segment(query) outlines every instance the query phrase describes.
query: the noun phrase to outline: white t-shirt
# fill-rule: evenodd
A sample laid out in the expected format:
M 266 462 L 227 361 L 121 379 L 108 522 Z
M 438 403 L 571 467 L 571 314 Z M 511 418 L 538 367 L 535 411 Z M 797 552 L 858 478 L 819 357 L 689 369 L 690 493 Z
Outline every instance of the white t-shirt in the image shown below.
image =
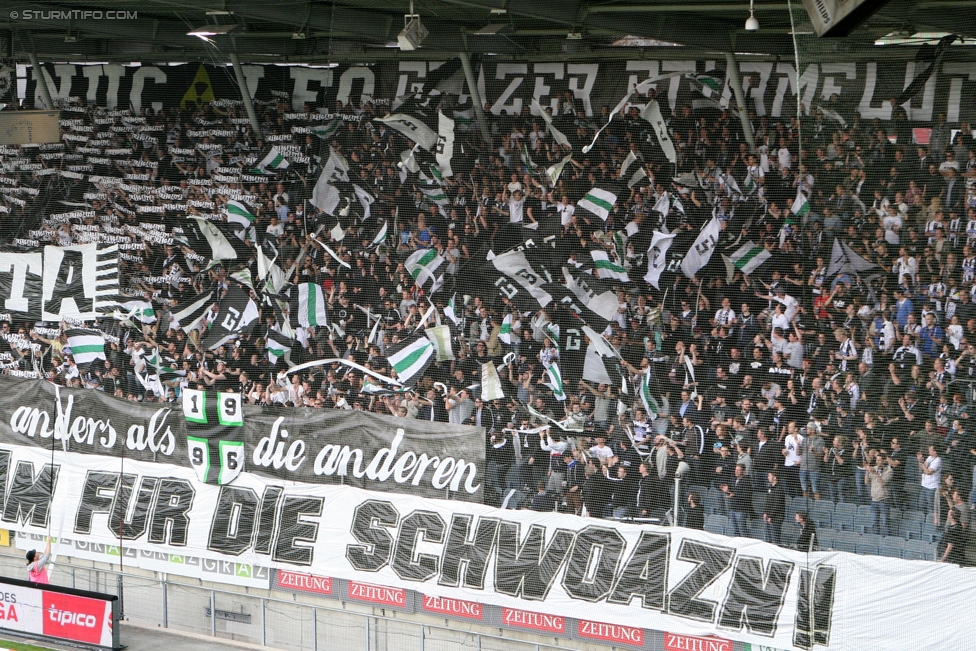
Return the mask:
M 523 221 L 524 217 L 524 210 L 525 198 L 517 201 L 514 199 L 509 199 L 509 211 L 510 223 L 519 223 Z
M 613 451 L 610 447 L 606 446 L 601 447 L 599 446 L 594 446 L 589 449 L 589 453 L 595 457 L 602 459 L 610 459 L 614 455 Z
M 798 434 L 794 436 L 788 435 L 784 441 L 784 448 L 787 452 L 784 463 L 784 467 L 792 467 L 798 465 L 800 462 L 800 458 L 799 451 L 804 437 Z
M 924 463 L 929 469 L 935 471 L 931 474 L 922 474 L 921 481 L 921 487 L 928 489 L 936 489 L 940 486 L 941 480 L 941 472 L 942 458 L 929 456 Z

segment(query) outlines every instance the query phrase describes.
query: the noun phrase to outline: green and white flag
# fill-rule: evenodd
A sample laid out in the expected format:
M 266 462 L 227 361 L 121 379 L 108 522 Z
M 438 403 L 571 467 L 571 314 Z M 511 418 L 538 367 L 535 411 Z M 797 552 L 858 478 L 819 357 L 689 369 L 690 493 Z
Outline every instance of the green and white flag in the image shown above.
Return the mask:
M 375 198 L 370 193 L 357 184 L 353 184 L 353 190 L 363 209 L 363 222 L 369 219 L 371 215 L 371 205 L 375 202 Z
M 454 149 L 454 138 L 455 124 L 454 120 L 443 113 L 439 111 L 438 116 L 439 121 L 438 142 L 434 152 L 438 167 L 443 177 L 449 177 L 453 175 L 451 165 Z
M 578 208 L 583 208 L 605 220 L 607 220 L 612 209 L 617 199 L 617 195 L 611 192 L 595 187 L 584 196 L 577 204 Z
M 489 361 L 481 365 L 481 400 L 486 401 L 498 400 L 505 398 L 504 393 L 497 369 L 493 362 Z
M 338 133 L 343 124 L 342 118 L 337 117 L 321 125 L 310 128 L 310 132 L 320 138 L 327 141 L 335 137 Z
M 547 168 L 545 172 L 551 186 L 554 188 L 564 169 L 567 164 L 572 159 L 572 155 L 568 155 L 559 162 Z
M 410 255 L 404 263 L 406 269 L 414 280 L 418 287 L 422 287 L 429 282 L 434 286 L 440 285 L 438 279 L 443 277 L 435 276 L 435 272 L 445 260 L 433 249 L 421 249 Z
M 230 278 L 253 290 L 254 290 L 253 278 L 250 269 L 245 266 L 230 273 Z
M 98 330 L 76 328 L 78 329 L 68 329 L 65 333 L 67 337 L 67 345 L 76 363 L 80 366 L 91 363 L 96 360 L 106 360 L 104 335 Z
M 810 212 L 811 208 L 806 196 L 803 194 L 802 190 L 798 189 L 796 197 L 791 207 L 790 212 L 798 217 L 802 217 Z M 788 217 L 786 221 L 788 223 L 795 223 L 795 221 Z
M 387 359 L 396 374 L 398 380 L 405 384 L 410 384 L 418 379 L 432 362 L 436 353 L 434 344 L 422 333 L 416 333 L 403 341 L 389 348 L 387 354 Z
M 425 330 L 426 337 L 434 344 L 436 353 L 436 361 L 440 362 L 445 361 L 451 361 L 455 359 L 452 347 L 452 337 L 450 327 L 446 325 L 439 325 Z
M 295 342 L 293 338 L 286 337 L 280 333 L 273 331 L 269 331 L 266 337 L 266 348 L 268 355 L 268 359 L 271 364 L 276 364 L 278 360 L 283 360 L 289 368 L 294 365 L 290 358 L 291 352 Z
M 442 188 L 429 189 L 431 190 L 421 188 L 421 192 L 425 195 L 428 201 L 441 207 L 450 205 L 450 201 Z
M 264 173 L 269 169 L 275 171 L 283 170 L 288 168 L 289 164 L 283 155 L 277 147 L 272 147 L 270 151 L 258 162 L 256 169 Z
M 453 322 L 456 326 L 460 326 L 461 320 L 456 313 L 456 292 L 449 301 L 447 306 L 444 309 L 445 316 Z
M 474 130 L 474 123 L 475 117 L 473 108 L 462 111 L 452 111 L 455 124 L 455 129 L 462 132 L 470 132 Z
M 326 304 L 321 286 L 314 283 L 303 283 L 298 286 L 298 323 L 303 327 L 328 326 L 328 321 L 326 309 Z
M 650 371 L 642 373 L 640 383 L 638 387 L 638 393 L 648 416 L 654 418 L 658 416 L 660 412 L 660 408 L 656 400 L 653 396 L 650 388 L 649 381 Z
M 607 253 L 601 250 L 592 250 L 590 253 L 594 263 L 594 267 L 598 278 L 619 280 L 623 282 L 629 282 L 629 277 L 625 268 L 611 261 Z
M 172 374 L 178 372 L 174 368 L 167 365 L 165 363 L 159 352 L 159 348 L 154 348 L 151 354 L 146 357 L 146 363 L 154 368 L 158 374 L 168 373 Z
M 755 244 L 751 241 L 748 241 L 730 256 L 723 255 L 723 260 L 725 264 L 727 273 L 727 282 L 732 282 L 736 271 L 741 271 L 745 275 L 749 275 L 765 262 L 771 258 L 772 254 L 763 247 Z
M 545 385 L 551 388 L 557 401 L 565 401 L 567 397 L 564 390 L 563 383 L 559 369 L 558 364 L 554 362 L 546 368 L 546 371 L 550 381 Z
M 372 241 L 371 246 L 378 246 L 382 244 L 386 241 L 388 232 L 388 222 L 384 220 L 383 224 L 377 234 Z
M 144 324 L 151 324 L 157 322 L 157 317 L 151 302 L 142 300 L 132 300 L 119 304 L 121 315 L 127 318 L 133 318 Z
M 510 313 L 506 314 L 501 325 L 499 335 L 499 340 L 506 344 L 510 345 L 512 342 L 512 332 L 513 318 Z
M 255 215 L 251 213 L 245 205 L 237 201 L 231 200 L 226 203 L 226 218 L 228 222 L 237 224 L 246 229 L 252 227 L 255 220 Z
M 622 178 L 624 177 L 631 164 L 632 164 L 638 160 L 638 157 L 636 153 L 631 150 L 621 163 L 620 168 L 619 177 Z
M 751 174 L 752 173 L 747 172 L 747 176 L 745 180 L 745 195 L 751 195 L 756 189 L 756 184 Z

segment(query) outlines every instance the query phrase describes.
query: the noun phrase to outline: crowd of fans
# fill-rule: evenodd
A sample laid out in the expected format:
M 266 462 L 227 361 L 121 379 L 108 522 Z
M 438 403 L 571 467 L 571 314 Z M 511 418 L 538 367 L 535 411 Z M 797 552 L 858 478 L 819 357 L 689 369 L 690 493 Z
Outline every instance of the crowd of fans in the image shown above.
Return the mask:
M 970 186 L 976 177 L 976 141 L 969 124 L 910 125 L 898 106 L 891 121 L 867 121 L 830 99 L 823 102 L 844 124 L 816 109 L 800 118 L 751 118 L 757 150 L 751 153 L 736 113 L 678 107 L 673 115 L 661 98 L 678 155 L 676 165 L 666 159 L 633 107 L 613 122 L 585 155 L 578 146 L 554 187 L 538 172 L 567 156 L 538 116 L 489 116 L 490 145 L 475 131 L 457 134 L 452 176 L 441 182 L 450 204 L 439 205 L 422 192 L 430 183 L 398 164 L 411 143 L 373 118 L 386 114 L 386 106 L 336 106 L 348 118 L 326 142 L 307 131 L 322 121 L 275 103 L 258 106 L 261 130 L 293 158 L 287 171 L 263 180 L 243 180 L 266 144 L 251 135 L 242 107 L 229 102 L 136 115 L 110 114 L 78 103 L 62 115 L 66 135 L 83 125 L 88 141 L 67 138 L 62 149 L 6 149 L 3 176 L 26 189 L 4 217 L 7 247 L 26 239 L 61 245 L 91 240 L 92 226 L 145 247 L 122 256 L 123 292 L 153 302 L 156 321 L 123 331 L 102 360 L 79 369 L 55 324 L 3 323 L 12 369 L 38 372 L 51 382 L 105 391 L 133 401 L 175 401 L 186 386 L 241 391 L 252 405 L 365 410 L 406 418 L 475 425 L 486 430 L 489 503 L 609 517 L 653 517 L 670 507 L 679 463 L 689 464 L 689 484 L 717 488 L 727 497 L 730 520 L 745 530 L 745 517 L 762 517 L 774 543 L 786 512 L 783 498 L 800 496 L 872 505 L 878 533 L 887 533 L 889 508 L 916 508 L 968 532 L 976 456 L 971 384 L 976 378 L 976 203 Z M 503 318 L 514 309 L 490 282 L 458 296 L 455 361 L 434 363 L 408 392 L 366 391 L 362 374 L 338 363 L 288 375 L 283 361 L 269 362 L 264 339 L 276 320 L 265 305 L 260 327 L 214 351 L 200 349 L 200 334 L 171 327 L 171 307 L 207 289 L 227 290 L 234 265 L 208 266 L 207 254 L 172 239 L 188 214 L 219 214 L 226 201 L 244 197 L 254 211 L 259 238 L 274 237 L 289 281 L 319 283 L 327 299 L 330 326 L 299 329 L 292 363 L 344 357 L 391 376 L 384 351 L 419 326 L 429 298 L 443 317 L 453 279 L 480 272 L 488 250 L 498 255 L 514 244 L 512 223 L 558 224 L 560 265 L 606 244 L 631 222 L 679 233 L 689 243 L 714 214 L 724 222 L 713 263 L 691 279 L 668 270 L 659 291 L 640 279 L 648 263 L 632 238 L 623 254 L 632 280 L 620 286 L 620 315 L 602 334 L 621 352 L 630 389 L 579 380 L 566 387 L 567 400 L 556 401 L 544 370 L 561 353 L 545 334 L 546 310 L 513 314 L 512 344 L 502 343 Z M 375 197 L 370 219 L 346 223 L 340 241 L 328 234 L 334 221 L 307 202 L 330 147 L 348 160 L 350 178 Z M 574 206 L 589 189 L 612 181 L 631 150 L 648 178 L 620 195 L 606 221 Z M 421 292 L 402 263 L 422 247 L 435 249 L 445 258 L 445 289 L 431 295 Z M 89 157 L 93 147 L 131 150 L 130 156 L 95 163 L 82 180 L 19 170 L 15 158 L 65 170 Z M 736 270 L 729 283 L 719 259 L 751 240 L 772 256 L 748 276 Z M 499 372 L 505 399 L 481 401 L 481 364 L 500 364 L 511 349 L 519 355 Z M 575 142 L 590 142 L 598 125 L 569 97 L 556 112 L 575 127 Z M 828 274 L 835 239 L 874 268 Z M 154 385 L 140 381 L 158 371 L 146 360 L 155 354 L 177 373 Z M 701 494 L 682 495 L 690 526 L 701 526 Z M 69 212 L 58 200 L 85 203 L 88 217 L 51 220 L 51 214 Z M 632 394 L 647 375 L 657 414 Z M 683 204 L 662 214 L 659 201 L 666 191 Z M 926 143 L 915 144 L 910 126 L 931 127 Z M 390 225 L 387 241 L 376 245 L 373 236 L 382 219 Z M 810 202 L 805 215 L 791 213 L 798 191 Z M 766 513 L 753 513 L 753 495 L 768 493 Z M 174 203 L 185 208 L 148 212 L 139 208 Z M 698 185 L 672 180 L 697 172 Z M 254 256 L 241 265 L 256 271 Z

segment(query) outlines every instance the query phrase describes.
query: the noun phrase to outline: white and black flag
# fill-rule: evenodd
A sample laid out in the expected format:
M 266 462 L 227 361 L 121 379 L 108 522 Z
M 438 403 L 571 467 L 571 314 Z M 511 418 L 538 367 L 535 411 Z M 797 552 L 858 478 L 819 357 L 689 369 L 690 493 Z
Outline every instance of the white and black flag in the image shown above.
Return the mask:
M 186 301 L 174 307 L 172 311 L 173 326 L 178 326 L 186 333 L 188 333 L 199 325 L 201 321 L 210 310 L 215 301 L 214 295 L 213 291 L 201 293 Z
M 202 346 L 210 350 L 214 350 L 240 335 L 246 333 L 254 322 L 258 321 L 259 313 L 258 306 L 245 290 L 237 285 L 232 285 L 223 300 L 206 336 L 202 342 Z

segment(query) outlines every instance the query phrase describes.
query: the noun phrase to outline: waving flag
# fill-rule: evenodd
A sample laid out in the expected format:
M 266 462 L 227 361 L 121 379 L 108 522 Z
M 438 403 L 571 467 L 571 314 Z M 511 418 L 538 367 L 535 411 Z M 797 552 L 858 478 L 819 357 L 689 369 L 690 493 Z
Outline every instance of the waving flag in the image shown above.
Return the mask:
M 513 318 L 511 313 L 506 314 L 500 327 L 499 340 L 508 345 L 512 344 L 512 332 Z
M 763 247 L 756 245 L 752 242 L 748 241 L 730 256 L 722 256 L 726 266 L 727 274 L 727 282 L 731 282 L 737 270 L 740 271 L 745 275 L 749 275 L 765 262 L 771 258 L 772 254 Z
M 290 358 L 295 342 L 294 338 L 286 337 L 281 333 L 274 331 L 268 331 L 266 338 L 266 348 L 268 355 L 268 359 L 271 364 L 276 364 L 279 360 L 283 360 L 289 368 L 294 365 Z
M 245 205 L 237 201 L 231 200 L 226 203 L 226 217 L 228 222 L 237 224 L 246 229 L 252 227 L 255 220 L 255 215 L 251 213 Z
M 321 286 L 314 283 L 303 283 L 298 285 L 297 314 L 298 324 L 302 327 L 328 326 L 326 304 Z
M 91 363 L 96 360 L 106 360 L 104 335 L 99 330 L 76 328 L 78 329 L 68 329 L 65 333 L 67 337 L 67 345 L 76 363 L 80 366 Z
M 403 341 L 389 348 L 387 354 L 387 359 L 395 372 L 398 380 L 404 384 L 414 384 L 432 362 L 436 353 L 434 344 L 421 332 L 410 336 Z
M 237 285 L 232 285 L 223 300 L 218 313 L 201 344 L 205 349 L 214 350 L 248 331 L 259 316 L 257 304 L 244 289 Z
M 343 120 L 339 117 L 337 117 L 322 125 L 311 127 L 310 132 L 320 138 L 327 141 L 335 137 L 343 124 Z
M 565 401 L 567 397 L 564 390 L 562 377 L 559 370 L 558 366 L 555 362 L 545 368 L 550 381 L 544 384 L 552 389 L 555 398 L 559 401 Z
M 214 292 L 210 291 L 199 294 L 185 302 L 180 304 L 173 308 L 172 312 L 174 325 L 178 326 L 186 333 L 188 333 L 199 325 L 202 320 L 209 312 L 214 302 Z
M 599 250 L 593 250 L 589 252 L 594 262 L 594 266 L 598 278 L 619 280 L 623 282 L 629 282 L 630 280 L 625 268 L 610 260 L 608 255 L 605 251 Z
M 275 171 L 283 170 L 288 168 L 289 164 L 278 148 L 273 146 L 270 150 L 257 164 L 256 169 L 262 173 L 266 173 L 268 169 Z
M 121 312 L 122 315 L 128 318 L 134 318 L 140 322 L 146 324 L 151 324 L 157 322 L 157 317 L 151 302 L 142 300 L 131 300 L 119 304 L 120 309 L 117 313 Z
M 703 228 L 681 263 L 681 269 L 688 278 L 692 278 L 696 273 L 708 263 L 714 251 L 721 232 L 721 222 L 717 217 L 713 217 L 711 221 Z
M 659 290 L 659 281 L 660 277 L 667 265 L 667 253 L 675 238 L 675 234 L 668 234 L 660 232 L 654 232 L 651 244 L 647 252 L 648 264 L 648 270 L 644 278 L 644 280 Z
M 410 255 L 405 262 L 404 265 L 407 271 L 414 279 L 418 287 L 423 287 L 425 284 L 430 283 L 432 291 L 441 284 L 443 280 L 443 276 L 435 276 L 435 272 L 445 260 L 433 249 L 421 249 Z
M 659 406 L 650 389 L 650 385 L 649 381 L 650 375 L 650 371 L 642 373 L 640 383 L 638 388 L 638 392 L 646 412 L 653 420 L 660 412 Z
M 598 216 L 603 220 L 606 221 L 617 199 L 617 195 L 609 191 L 595 187 L 586 194 L 577 204 L 578 207 L 586 210 Z
M 796 197 L 791 207 L 790 212 L 794 215 L 801 217 L 809 213 L 811 208 L 806 196 L 803 194 L 802 190 L 798 189 Z

